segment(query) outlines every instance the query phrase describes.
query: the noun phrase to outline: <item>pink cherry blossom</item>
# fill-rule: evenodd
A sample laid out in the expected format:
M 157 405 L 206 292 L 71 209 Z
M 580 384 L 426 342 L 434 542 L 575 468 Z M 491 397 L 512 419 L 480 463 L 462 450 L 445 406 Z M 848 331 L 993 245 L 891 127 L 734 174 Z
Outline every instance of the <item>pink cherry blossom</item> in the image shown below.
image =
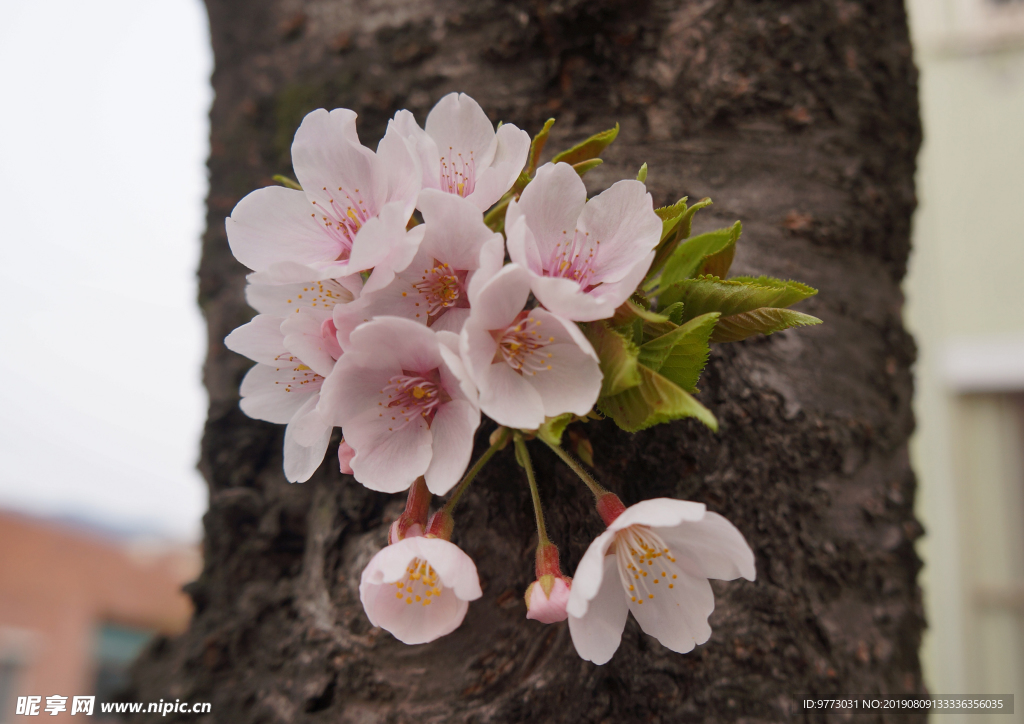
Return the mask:
M 475 431 L 481 419 L 476 402 L 476 393 L 457 354 L 458 337 L 450 332 L 436 332 L 414 321 L 395 317 L 379 317 L 354 329 L 344 354 L 324 384 L 319 407 L 326 420 L 343 428 L 345 439 L 355 452 L 350 463 L 356 480 L 373 490 L 392 493 L 407 489 L 418 476 L 424 476 L 430 492 L 444 495 L 459 479 L 469 463 Z
M 517 201 L 509 203 L 505 222 L 508 235 L 508 249 L 511 259 L 527 269 L 531 278 L 531 288 L 541 303 L 552 312 L 572 321 L 590 321 L 607 318 L 633 293 L 651 265 L 663 225 L 653 210 L 653 202 L 643 183 L 635 180 L 620 181 L 588 202 L 583 181 L 569 164 L 559 163 L 542 166 Z
M 632 613 L 643 630 L 674 652 L 685 653 L 708 640 L 712 632 L 707 620 L 714 608 L 714 597 L 708 579 L 732 580 L 740 577 L 755 580 L 754 554 L 740 532 L 722 516 L 706 511 L 704 504 L 661 498 L 644 501 L 625 509 L 589 547 L 578 566 L 567 606 L 571 636 L 579 656 L 597 664 L 607 663 L 618 648 L 628 612 Z
M 541 308 L 524 310 L 530 291 L 530 278 L 526 270 L 516 264 L 509 264 L 488 278 L 478 275 L 471 287 L 472 312 L 462 332 L 460 346 L 467 369 L 479 391 L 481 410 L 501 425 L 523 429 L 536 429 L 548 418 L 569 412 L 584 416 L 592 409 L 600 392 L 602 377 L 595 352 L 576 325 Z
M 371 289 L 387 285 L 396 270 L 403 269 L 412 259 L 422 231 L 406 230 L 420 187 L 419 160 L 396 132 L 384 136 L 376 153 L 360 144 L 355 128 L 356 114 L 348 109 L 318 110 L 307 115 L 296 133 L 292 148 L 293 168 L 303 191 L 276 186 L 258 189 L 239 201 L 226 223 L 229 243 L 236 258 L 255 272 L 252 281 L 275 284 L 335 278 L 373 269 L 368 285 Z
M 544 576 L 530 584 L 525 595 L 528 610 L 527 618 L 546 624 L 551 624 L 566 620 L 567 616 L 566 608 L 570 594 L 571 580 L 564 576 Z
M 333 329 L 332 312 L 335 304 L 349 302 L 353 297 L 352 291 L 339 281 L 325 280 L 294 285 L 266 286 L 250 285 L 246 293 L 250 304 L 263 313 L 230 334 L 225 340 L 226 347 L 257 362 L 242 381 L 240 407 L 249 417 L 286 425 L 284 448 L 284 468 L 289 482 L 307 481 L 323 459 L 333 428 L 316 409 L 325 376 L 329 374 L 341 352 Z M 355 286 L 355 280 L 344 280 L 349 287 Z
M 405 538 L 377 553 L 363 572 L 360 583 L 360 599 L 371 623 L 388 631 L 405 644 L 418 644 L 430 642 L 453 631 L 461 624 L 468 609 L 468 602 L 480 598 L 482 593 L 476 568 L 472 560 L 460 548 L 444 539 L 425 536 L 414 536 Z
M 443 97 L 428 114 L 425 130 L 421 129 L 412 114 L 406 110 L 399 111 L 389 124 L 388 131 L 397 133 L 409 140 L 418 153 L 423 175 L 423 186 L 466 198 L 480 210 L 486 210 L 501 198 L 512 186 L 525 165 L 531 144 L 530 135 L 513 125 L 504 123 L 496 133 L 491 122 L 477 102 L 465 94 L 452 93 Z
M 335 322 L 344 343 L 354 327 L 377 316 L 400 316 L 425 324 L 436 330 L 460 331 L 470 312 L 470 303 L 467 289 L 477 270 L 483 266 L 489 270 L 499 269 L 504 261 L 504 243 L 501 235 L 493 232 L 483 223 L 480 211 L 467 200 L 431 189 L 425 189 L 420 195 L 419 204 L 424 218 L 422 243 L 412 263 L 385 288 L 363 294 L 355 304 L 336 307 Z

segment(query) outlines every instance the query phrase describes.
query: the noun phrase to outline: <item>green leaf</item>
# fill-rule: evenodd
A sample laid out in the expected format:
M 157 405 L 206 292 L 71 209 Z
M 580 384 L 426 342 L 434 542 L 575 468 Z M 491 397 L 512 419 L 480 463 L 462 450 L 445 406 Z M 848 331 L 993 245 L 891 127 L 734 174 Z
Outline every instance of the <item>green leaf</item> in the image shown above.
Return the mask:
M 789 307 L 798 302 L 817 294 L 818 290 L 802 283 L 790 280 L 783 280 L 766 276 L 754 277 L 737 276 L 728 281 L 739 281 L 764 286 L 784 288 L 785 292 L 771 307 Z
M 687 417 L 695 417 L 713 430 L 718 430 L 717 421 L 712 413 L 688 393 L 670 380 L 647 367 L 641 365 L 638 369 L 641 377 L 641 383 L 616 395 L 599 399 L 598 404 L 599 409 L 614 420 L 619 427 L 629 432 L 634 432 L 645 429 L 657 424 Z
M 663 309 L 661 313 L 668 317 L 673 324 L 679 325 L 683 323 L 684 305 L 680 302 L 676 302 Z
M 533 137 L 529 154 L 529 162 L 526 171 L 527 176 L 532 176 L 538 165 L 540 155 L 547 141 L 549 134 L 551 128 L 555 122 L 555 118 L 550 118 L 545 123 L 542 129 Z
M 669 317 L 663 314 L 652 312 L 647 309 L 632 298 L 631 298 L 618 307 L 613 316 L 607 321 L 613 327 L 617 328 L 633 324 L 637 319 L 644 322 L 661 323 L 669 322 Z
M 664 221 L 670 221 L 675 219 L 683 213 L 686 209 L 686 203 L 689 198 L 685 196 L 672 205 L 655 209 L 655 213 Z
M 738 220 L 733 226 L 702 234 L 686 240 L 678 246 L 667 260 L 657 284 L 663 289 L 680 281 L 694 276 L 700 269 L 705 260 L 719 254 L 735 244 L 742 232 L 742 225 Z
M 822 320 L 812 316 L 788 309 L 768 308 L 761 308 L 744 313 L 722 318 L 711 336 L 710 341 L 714 343 L 721 343 L 739 341 L 756 334 L 768 335 L 788 328 L 821 324 Z
M 560 445 L 562 437 L 566 428 L 577 416 L 572 413 L 564 413 L 555 417 L 547 417 L 542 425 L 537 429 L 536 433 L 537 437 L 544 441 L 554 445 Z
M 595 158 L 601 154 L 605 148 L 613 142 L 619 133 L 619 123 L 614 128 L 596 134 L 579 144 L 558 154 L 552 159 L 553 163 L 565 162 L 574 165 L 580 162 Z
M 709 313 L 696 318 L 668 333 L 647 342 L 640 347 L 638 359 L 640 364 L 658 373 L 688 392 L 696 392 L 696 384 L 707 362 L 710 350 L 709 341 L 720 315 L 716 313 Z
M 782 308 L 814 294 L 816 290 L 796 282 L 783 282 L 774 279 L 772 283 L 761 284 L 760 280 L 742 279 L 722 280 L 716 277 L 700 277 L 696 279 L 684 279 L 663 293 L 659 302 L 681 302 L 683 306 L 682 320 L 687 320 L 712 311 L 720 312 L 723 317 L 740 314 L 764 307 Z
M 283 175 L 277 174 L 272 177 L 273 180 L 279 184 L 288 188 L 301 191 L 302 189 L 298 182 L 290 178 Z
M 691 232 L 692 220 L 697 211 L 712 204 L 711 198 L 705 197 L 694 204 L 684 209 L 683 212 L 669 220 L 672 222 L 667 233 L 676 232 L 676 239 L 683 239 L 688 238 Z M 662 239 L 665 239 L 667 235 L 664 223 Z
M 637 359 L 639 351 L 633 341 L 621 333 L 612 329 L 603 321 L 586 324 L 583 328 L 584 334 L 593 346 L 598 357 L 603 378 L 601 396 L 617 394 L 628 388 L 640 384 Z
M 663 221 L 662 235 L 656 250 L 655 257 L 641 287 L 646 290 L 652 290 L 658 283 L 660 270 L 665 266 L 667 260 L 674 256 L 682 240 L 688 238 L 691 232 L 693 215 L 699 210 L 711 204 L 711 198 L 705 198 L 686 208 L 686 196 L 673 206 L 657 209 L 656 212 Z
M 603 160 L 599 158 L 592 159 L 573 164 L 573 168 L 581 178 L 589 171 L 603 163 Z
M 642 183 L 645 183 L 648 173 L 648 167 L 646 162 L 641 166 L 636 179 Z

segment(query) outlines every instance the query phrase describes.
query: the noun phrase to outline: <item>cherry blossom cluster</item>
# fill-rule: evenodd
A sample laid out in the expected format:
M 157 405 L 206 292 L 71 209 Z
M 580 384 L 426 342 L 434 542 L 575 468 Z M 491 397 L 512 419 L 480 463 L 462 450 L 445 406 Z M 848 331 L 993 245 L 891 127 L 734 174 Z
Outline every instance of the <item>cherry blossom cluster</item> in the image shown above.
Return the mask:
M 628 508 L 596 481 L 578 457 L 593 465 L 589 443 L 578 433 L 573 451 L 561 447 L 565 426 L 606 416 L 628 432 L 689 416 L 716 428 L 714 416 L 692 396 L 711 345 L 819 321 L 786 308 L 815 292 L 807 286 L 764 277 L 726 279 L 740 225 L 690 238 L 691 217 L 710 200 L 655 209 L 642 172 L 588 199 L 583 178 L 618 132 L 616 126 L 538 165 L 553 120 L 533 138 L 510 123 L 495 128 L 474 99 L 454 93 L 441 98 L 421 127 L 409 110 L 396 113 L 375 151 L 360 143 L 354 111 L 318 109 L 305 117 L 291 146 L 295 177 L 243 197 L 225 223 L 232 253 L 251 270 L 245 296 L 258 315 L 225 338 L 226 346 L 256 362 L 241 383 L 241 409 L 252 418 L 284 425 L 284 471 L 289 482 L 306 482 L 323 462 L 336 426 L 343 431 L 337 451 L 340 469 L 371 490 L 389 493 L 408 491 L 406 509 L 390 528 L 389 543 L 364 570 L 359 591 L 368 619 L 409 645 L 431 641 L 456 629 L 481 590 L 473 559 L 451 542 L 455 506 L 478 471 L 511 442 L 531 492 L 537 523 L 536 581 L 526 589 L 527 617 L 547 624 L 565 620 L 579 656 L 601 665 L 617 650 L 628 612 L 668 649 L 684 653 L 708 640 L 714 600 L 709 579 L 755 578 L 754 555 L 737 528 L 699 503 L 666 499 L 646 500 Z M 538 440 L 555 452 L 588 486 L 607 529 L 590 546 L 571 578 L 561 573 L 558 549 L 548 538 L 527 442 Z M 486 452 L 469 467 L 483 415 L 497 423 Z M 431 497 L 450 494 L 446 503 L 430 516 Z

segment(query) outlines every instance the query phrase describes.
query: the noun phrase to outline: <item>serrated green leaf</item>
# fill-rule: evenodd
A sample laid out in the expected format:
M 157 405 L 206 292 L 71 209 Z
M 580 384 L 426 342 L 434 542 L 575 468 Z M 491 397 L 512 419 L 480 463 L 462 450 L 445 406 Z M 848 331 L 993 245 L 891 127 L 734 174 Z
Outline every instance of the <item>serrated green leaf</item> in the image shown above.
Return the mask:
M 279 184 L 288 188 L 301 191 L 302 189 L 301 185 L 296 181 L 284 175 L 277 174 L 277 175 L 272 176 L 272 179 Z
M 817 294 L 818 290 L 805 284 L 790 280 L 783 280 L 766 276 L 753 277 L 737 276 L 728 281 L 738 281 L 759 285 L 757 286 L 784 288 L 785 292 L 775 303 L 769 306 L 781 308 L 789 307 L 798 302 Z
M 603 377 L 601 395 L 615 395 L 626 389 L 640 384 L 637 359 L 639 352 L 637 345 L 625 335 L 614 330 L 602 321 L 587 323 L 583 329 L 585 335 L 590 342 L 598 356 L 600 366 Z
M 699 210 L 711 204 L 711 199 L 706 197 L 691 206 L 686 207 L 687 196 L 672 206 L 658 209 L 655 211 L 663 221 L 662 235 L 655 252 L 655 257 L 641 286 L 645 290 L 649 291 L 657 286 L 659 281 L 659 276 L 668 259 L 672 257 L 684 239 L 688 238 L 691 232 L 693 215 Z
M 573 413 L 564 413 L 555 417 L 548 417 L 536 432 L 537 437 L 553 445 L 560 445 L 562 437 L 566 428 L 576 417 Z
M 684 279 L 663 293 L 661 301 L 682 302 L 684 306 L 682 319 L 687 320 L 709 312 L 718 311 L 724 317 L 743 313 L 765 307 L 781 308 L 812 295 L 816 290 L 795 282 L 789 284 L 775 280 L 779 284 L 763 285 L 752 279 L 738 279 L 722 280 L 716 277 L 700 277 L 696 279 Z
M 602 164 L 604 160 L 598 158 L 588 160 L 573 164 L 573 168 L 581 178 L 588 172 L 594 168 Z
M 696 318 L 677 328 L 671 332 L 647 342 L 639 348 L 638 363 L 662 375 L 688 392 L 695 392 L 697 382 L 707 362 L 710 350 L 709 339 L 720 316 L 718 313 L 709 313 Z
M 607 320 L 611 326 L 617 328 L 633 324 L 637 319 L 646 322 L 662 323 L 669 321 L 669 317 L 659 313 L 652 312 L 646 309 L 631 298 L 618 307 L 612 317 Z
M 812 316 L 788 309 L 770 308 L 759 308 L 751 311 L 722 318 L 709 339 L 714 343 L 721 343 L 739 341 L 756 334 L 768 335 L 788 328 L 821 324 L 822 320 Z
M 545 123 L 542 129 L 536 134 L 532 140 L 529 155 L 529 162 L 526 171 L 527 176 L 532 176 L 538 165 L 539 158 L 548 139 L 549 133 L 551 128 L 555 122 L 555 118 L 550 118 Z
M 668 317 L 673 324 L 680 325 L 683 323 L 684 306 L 681 302 L 676 302 L 663 309 L 661 313 Z
M 721 253 L 730 246 L 734 246 L 742 232 L 742 225 L 738 220 L 733 226 L 698 235 L 679 244 L 667 260 L 657 282 L 662 289 L 695 275 L 700 269 L 705 260 Z
M 565 162 L 574 165 L 580 162 L 595 158 L 601 154 L 605 148 L 613 142 L 619 133 L 619 126 L 617 122 L 614 128 L 596 134 L 577 145 L 556 155 L 552 160 L 553 163 Z
M 688 393 L 670 380 L 654 371 L 642 365 L 638 367 L 642 382 L 616 395 L 599 398 L 598 408 L 608 416 L 613 418 L 619 427 L 629 432 L 634 432 L 645 429 L 657 424 L 687 417 L 695 417 L 713 430 L 718 430 L 717 421 L 712 413 Z
M 674 220 L 686 210 L 686 203 L 689 198 L 684 196 L 674 204 L 668 206 L 655 209 L 655 213 L 664 221 Z
M 641 183 L 645 183 L 648 173 L 648 167 L 646 161 L 641 167 L 638 173 L 637 178 Z
M 710 275 L 725 278 L 730 268 L 734 258 L 736 245 L 734 241 L 716 254 L 706 257 L 702 262 L 697 275 Z

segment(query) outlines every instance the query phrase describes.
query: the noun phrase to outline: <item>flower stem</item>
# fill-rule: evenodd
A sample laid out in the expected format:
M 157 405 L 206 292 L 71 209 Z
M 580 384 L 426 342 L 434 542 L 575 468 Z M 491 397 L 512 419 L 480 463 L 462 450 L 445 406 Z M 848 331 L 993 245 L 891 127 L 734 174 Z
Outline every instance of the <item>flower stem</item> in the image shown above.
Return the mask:
M 544 439 L 545 444 L 567 465 L 573 470 L 588 487 L 598 499 L 610 492 L 602 487 L 583 466 L 582 464 L 560 446 Z
M 514 434 L 514 441 L 519 461 L 525 469 L 531 493 L 538 532 L 538 549 L 550 543 L 547 533 L 538 489 L 532 464 L 526 445 L 521 432 L 517 430 Z
M 494 455 L 507 444 L 509 432 L 508 428 L 499 428 L 496 435 L 492 435 L 492 444 L 469 470 L 443 507 L 444 511 L 450 515 L 454 510 L 463 494 L 480 471 Z

